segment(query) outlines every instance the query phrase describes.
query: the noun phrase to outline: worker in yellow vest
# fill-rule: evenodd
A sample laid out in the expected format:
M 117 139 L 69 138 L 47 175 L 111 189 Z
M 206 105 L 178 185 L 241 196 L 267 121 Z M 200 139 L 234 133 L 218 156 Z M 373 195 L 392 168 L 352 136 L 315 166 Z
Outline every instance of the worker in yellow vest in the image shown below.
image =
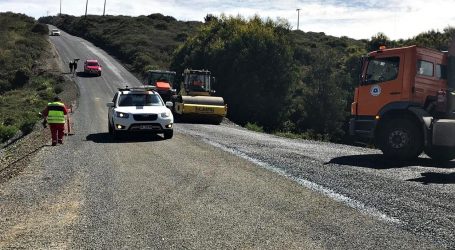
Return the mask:
M 66 106 L 61 101 L 60 97 L 56 96 L 53 100 L 53 102 L 49 102 L 45 109 L 42 113 L 47 121 L 49 125 L 51 131 L 52 141 L 52 146 L 56 146 L 58 144 L 56 143 L 63 144 L 63 138 L 64 134 L 65 122 L 66 121 L 65 117 L 68 113 Z

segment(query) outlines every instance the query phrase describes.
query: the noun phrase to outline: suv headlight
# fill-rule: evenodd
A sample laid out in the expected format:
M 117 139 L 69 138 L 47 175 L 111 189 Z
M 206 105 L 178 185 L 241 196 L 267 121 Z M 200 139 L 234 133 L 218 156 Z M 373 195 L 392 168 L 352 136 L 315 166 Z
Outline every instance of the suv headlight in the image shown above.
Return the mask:
M 170 117 L 171 113 L 169 110 L 160 114 L 162 118 L 166 118 Z
M 120 118 L 129 118 L 129 114 L 127 113 L 120 112 L 116 112 L 116 116 Z

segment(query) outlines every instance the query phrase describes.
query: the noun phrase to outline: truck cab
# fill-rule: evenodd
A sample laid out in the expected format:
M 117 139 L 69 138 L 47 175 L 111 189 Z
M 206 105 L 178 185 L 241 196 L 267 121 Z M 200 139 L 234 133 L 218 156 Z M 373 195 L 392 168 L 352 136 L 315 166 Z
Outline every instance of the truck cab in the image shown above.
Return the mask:
M 447 81 L 447 66 L 448 56 L 446 52 L 442 52 L 431 49 L 413 46 L 389 49 L 382 48 L 376 51 L 371 52 L 361 60 L 361 68 L 360 85 L 355 89 L 354 100 L 351 106 L 350 132 L 359 142 L 372 142 L 388 156 L 406 159 L 417 157 L 425 148 L 430 149 L 434 143 L 433 128 L 433 123 L 440 119 L 447 118 L 447 96 L 448 92 Z

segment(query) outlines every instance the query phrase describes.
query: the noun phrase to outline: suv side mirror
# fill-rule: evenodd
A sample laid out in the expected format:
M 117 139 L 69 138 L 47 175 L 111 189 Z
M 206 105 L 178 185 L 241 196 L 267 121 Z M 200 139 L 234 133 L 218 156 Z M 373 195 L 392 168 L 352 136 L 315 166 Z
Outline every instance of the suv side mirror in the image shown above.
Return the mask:
M 110 108 L 115 106 L 113 102 L 110 102 L 106 103 L 106 106 Z
M 166 107 L 168 108 L 172 108 L 173 107 L 173 103 L 169 101 L 168 100 L 165 104 Z

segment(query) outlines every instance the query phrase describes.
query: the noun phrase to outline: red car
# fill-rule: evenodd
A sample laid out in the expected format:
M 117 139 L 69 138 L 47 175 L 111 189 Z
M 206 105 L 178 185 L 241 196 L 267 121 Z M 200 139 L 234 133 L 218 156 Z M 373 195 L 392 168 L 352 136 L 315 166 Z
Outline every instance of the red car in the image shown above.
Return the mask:
M 101 66 L 98 62 L 98 60 L 86 60 L 84 64 L 84 73 L 89 74 L 95 74 L 99 76 L 101 76 L 102 67 Z

